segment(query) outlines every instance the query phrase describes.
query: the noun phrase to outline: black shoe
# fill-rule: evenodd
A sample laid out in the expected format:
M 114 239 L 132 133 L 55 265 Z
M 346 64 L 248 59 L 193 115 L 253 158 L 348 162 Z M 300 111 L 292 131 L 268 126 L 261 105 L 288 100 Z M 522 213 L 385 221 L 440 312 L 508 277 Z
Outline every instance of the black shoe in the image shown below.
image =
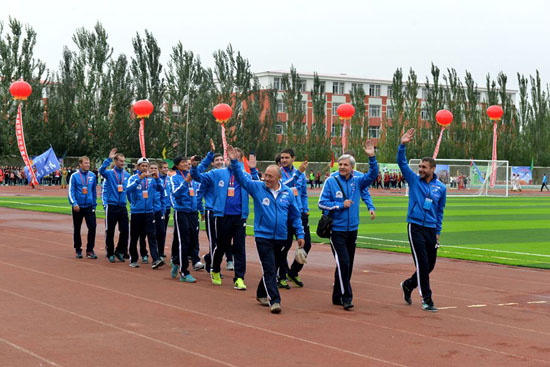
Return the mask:
M 78 259 L 82 259 L 83 258 L 82 253 L 82 251 L 78 251 L 77 249 L 75 257 Z
M 432 299 L 430 298 L 426 298 L 422 300 L 422 309 L 426 311 L 435 312 L 437 312 L 438 311 L 436 307 L 435 307 Z
M 354 306 L 351 301 L 347 302 L 343 302 L 343 306 L 345 310 L 350 310 L 355 307 Z
M 88 251 L 86 254 L 87 259 L 97 259 L 97 255 L 92 251 Z
M 412 290 L 408 289 L 404 284 L 404 282 L 401 282 L 400 285 L 402 289 L 403 293 L 403 297 L 406 303 L 410 305 L 412 304 L 411 296 Z
M 125 257 L 124 255 L 119 253 L 115 253 L 115 257 L 119 260 L 117 261 L 124 262 L 125 262 Z
M 159 259 L 155 261 L 152 264 L 152 268 L 155 269 L 165 264 L 163 260 Z
M 291 281 L 298 287 L 303 287 L 304 285 L 299 276 L 298 275 L 294 276 L 289 273 L 287 275 L 287 279 Z

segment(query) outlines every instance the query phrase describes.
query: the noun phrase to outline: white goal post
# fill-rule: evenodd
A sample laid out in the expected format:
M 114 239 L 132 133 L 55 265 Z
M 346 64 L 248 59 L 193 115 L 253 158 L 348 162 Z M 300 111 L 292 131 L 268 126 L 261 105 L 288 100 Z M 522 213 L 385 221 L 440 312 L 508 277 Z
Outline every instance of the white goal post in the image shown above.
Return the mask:
M 447 196 L 461 196 L 465 197 L 482 196 L 492 196 L 509 197 L 509 161 L 501 160 L 494 161 L 490 160 L 446 159 L 437 159 L 436 174 L 439 180 L 447 186 Z M 410 159 L 409 165 L 414 172 L 418 174 L 418 167 L 421 159 Z M 493 166 L 493 162 L 496 162 L 495 167 L 496 177 L 494 186 L 491 186 L 490 182 Z M 406 195 L 408 195 L 408 184 L 407 186 Z

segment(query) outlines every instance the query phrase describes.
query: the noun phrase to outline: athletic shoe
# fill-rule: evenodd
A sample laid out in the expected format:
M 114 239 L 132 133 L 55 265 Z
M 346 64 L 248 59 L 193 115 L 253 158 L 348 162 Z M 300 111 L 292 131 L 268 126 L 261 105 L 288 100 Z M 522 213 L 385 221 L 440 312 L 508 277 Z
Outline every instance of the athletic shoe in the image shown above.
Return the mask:
M 227 261 L 226 270 L 230 271 L 234 271 L 234 262 L 232 261 Z
M 166 256 L 165 255 L 161 255 L 159 256 L 162 261 L 165 262 Z
M 199 261 L 194 264 L 193 269 L 195 271 L 199 271 L 205 268 L 204 264 L 203 264 Z
M 76 255 L 74 256 L 78 259 L 82 259 L 83 258 L 82 253 L 82 251 L 76 251 Z
M 138 268 L 140 267 L 139 263 L 135 262 L 131 262 L 129 266 L 133 268 Z
M 290 289 L 290 286 L 289 286 L 287 281 L 285 279 L 281 279 L 280 281 L 279 279 L 277 286 L 278 284 L 278 288 Z
M 269 307 L 270 305 L 268 298 L 264 297 L 261 298 L 257 297 L 256 299 L 262 306 Z
M 149 263 L 148 258 L 149 260 L 148 255 L 146 255 L 142 257 L 142 262 L 143 264 L 147 264 Z
M 350 310 L 355 307 L 354 306 L 351 301 L 349 302 L 343 302 L 343 306 L 345 310 Z
M 206 260 L 206 255 L 203 255 L 203 259 L 206 272 L 210 273 L 211 271 L 211 269 L 210 262 Z
M 246 290 L 247 288 L 245 284 L 243 279 L 238 277 L 234 284 L 234 289 L 241 290 Z
M 119 253 L 115 253 L 115 257 L 120 261 L 118 262 L 125 262 L 125 259 L 124 254 Z
M 426 311 L 435 312 L 437 312 L 438 311 L 436 307 L 435 307 L 432 299 L 430 298 L 426 298 L 422 300 L 422 309 Z
M 97 255 L 92 251 L 88 252 L 86 254 L 87 259 L 97 259 Z
M 281 307 L 279 303 L 274 303 L 270 308 L 271 313 L 276 314 L 282 313 L 281 312 Z
M 171 266 L 171 272 L 170 270 L 171 277 L 175 279 L 176 278 L 178 273 L 179 265 L 175 264 L 172 261 Z
M 196 279 L 190 274 L 188 274 L 184 276 L 180 276 L 180 282 L 195 283 L 196 281 Z
M 115 256 L 113 255 L 109 256 L 108 255 L 108 260 L 110 263 L 114 263 L 115 261 Z
M 400 285 L 402 289 L 403 293 L 403 297 L 406 303 L 410 305 L 411 304 L 412 304 L 411 296 L 412 290 L 411 290 L 404 285 L 404 282 L 401 282 Z
M 164 265 L 164 261 L 160 259 L 157 260 L 152 263 L 152 268 L 155 269 L 163 265 Z
M 303 287 L 304 285 L 299 276 L 298 275 L 294 276 L 287 274 L 287 279 L 288 281 L 292 281 L 297 287 Z
M 212 284 L 214 285 L 221 286 L 222 284 L 221 277 L 219 272 L 210 272 L 211 276 Z

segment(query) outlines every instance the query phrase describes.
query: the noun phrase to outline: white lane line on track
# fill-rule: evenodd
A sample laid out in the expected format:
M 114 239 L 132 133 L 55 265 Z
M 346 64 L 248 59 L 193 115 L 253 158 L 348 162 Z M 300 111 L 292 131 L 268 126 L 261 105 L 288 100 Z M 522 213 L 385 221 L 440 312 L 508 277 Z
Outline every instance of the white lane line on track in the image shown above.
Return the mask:
M 478 304 L 476 305 L 467 305 L 468 308 L 478 308 L 485 307 L 488 305 L 484 304 Z
M 447 306 L 445 307 L 438 307 L 438 310 L 455 309 L 458 307 L 454 306 Z
M 546 301 L 530 301 L 526 303 L 530 304 L 544 304 L 548 302 Z
M 67 313 L 80 318 L 100 324 L 107 327 L 113 328 L 131 335 L 143 338 L 148 340 L 154 342 L 177 349 L 178 350 L 194 355 L 225 366 L 236 367 L 236 366 L 220 360 L 218 360 L 203 354 L 187 350 L 176 345 L 165 342 L 148 336 L 143 334 L 126 329 L 116 326 L 111 323 L 107 323 L 100 320 L 77 313 L 36 299 L 2 288 L 0 288 L 0 291 L 40 304 L 59 311 Z
M 0 261 L 0 264 L 17 268 L 28 272 L 29 271 L 39 274 L 45 275 L 102 290 L 156 304 L 198 315 L 209 318 L 248 328 L 291 339 L 295 341 L 300 341 L 309 344 L 343 353 L 352 355 L 370 360 L 392 365 L 397 366 L 406 366 L 401 364 L 381 359 L 330 345 L 316 342 L 305 338 L 297 337 L 261 327 L 229 319 L 223 317 L 201 312 L 143 297 L 88 283 L 32 269 L 29 269 L 21 266 Z M 1 288 L 2 291 L 16 295 L 55 308 L 59 307 L 46 304 L 41 301 L 32 299 Z M 81 317 L 104 324 L 108 327 L 113 325 L 106 323 L 66 310 L 58 308 L 75 315 Z M 171 344 L 158 341 L 163 344 L 169 345 L 176 348 L 199 356 L 203 356 L 202 354 L 196 353 Z M 232 366 L 222 361 L 218 361 L 204 355 L 205 358 L 227 365 Z M 113 326 L 113 327 L 132 334 L 135 332 Z M 142 334 L 138 334 L 148 339 L 155 341 L 157 340 Z
M 13 343 L 3 338 L 0 338 L 0 342 L 2 342 L 18 350 L 28 354 L 34 357 L 35 358 L 47 363 L 52 366 L 55 366 L 62 367 L 62 366 L 35 353 L 27 349 Z
M 513 302 L 511 303 L 502 303 L 497 305 L 500 306 L 508 306 L 515 305 L 519 305 L 519 303 L 515 303 Z

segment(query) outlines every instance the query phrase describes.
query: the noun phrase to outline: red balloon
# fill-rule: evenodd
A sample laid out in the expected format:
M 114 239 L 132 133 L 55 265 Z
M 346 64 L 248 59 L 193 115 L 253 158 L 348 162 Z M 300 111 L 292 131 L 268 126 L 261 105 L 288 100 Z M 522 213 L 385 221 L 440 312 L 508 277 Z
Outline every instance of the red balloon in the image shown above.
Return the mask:
M 154 109 L 153 104 L 148 100 L 140 100 L 136 102 L 135 102 L 132 107 L 138 119 L 144 118 L 148 118 L 153 111 Z
M 344 103 L 346 104 L 342 104 L 337 107 L 337 113 L 342 121 L 343 120 L 351 119 L 355 112 L 355 109 L 353 105 L 348 103 Z
M 503 114 L 503 110 L 501 106 L 497 105 L 491 105 L 487 110 L 487 114 L 490 120 L 500 120 Z
M 231 118 L 233 111 L 231 107 L 227 104 L 223 103 L 216 105 L 213 110 L 213 114 L 216 119 L 216 121 L 221 123 L 225 122 Z
M 436 114 L 435 118 L 438 124 L 444 127 L 450 125 L 453 119 L 453 116 L 451 112 L 447 110 L 443 109 L 444 110 L 439 110 Z
M 25 100 L 29 97 L 32 92 L 32 88 L 30 84 L 22 80 L 14 82 L 10 85 L 9 91 L 15 100 Z

